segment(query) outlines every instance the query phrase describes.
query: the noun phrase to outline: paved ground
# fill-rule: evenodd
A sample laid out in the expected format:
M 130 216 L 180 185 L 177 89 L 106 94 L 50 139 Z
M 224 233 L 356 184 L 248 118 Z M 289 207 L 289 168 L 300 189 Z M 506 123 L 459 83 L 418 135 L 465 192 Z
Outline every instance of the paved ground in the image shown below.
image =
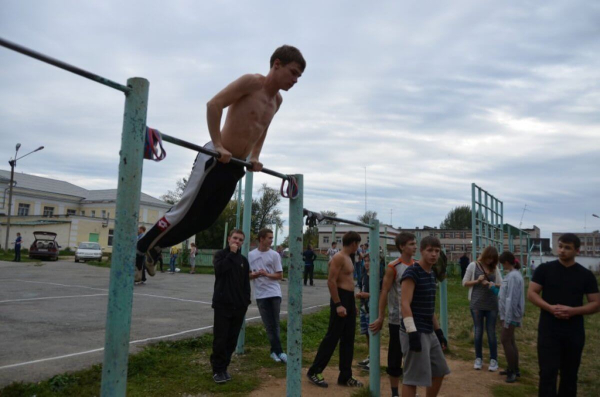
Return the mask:
M 0 387 L 15 381 L 39 381 L 63 372 L 82 369 L 103 360 L 104 331 L 110 270 L 67 261 L 49 262 L 43 264 L 0 262 Z M 161 340 L 187 338 L 211 331 L 213 313 L 210 306 L 214 281 L 214 275 L 200 275 L 157 273 L 155 277 L 149 279 L 146 285 L 135 286 L 130 351 L 135 352 L 140 346 Z M 328 303 L 329 297 L 325 280 L 315 280 L 315 287 L 305 287 L 303 309 L 308 312 Z M 252 303 L 247 314 L 248 321 L 256 321 L 259 315 L 256 305 Z M 283 299 L 282 313 L 287 306 L 287 282 L 282 282 Z

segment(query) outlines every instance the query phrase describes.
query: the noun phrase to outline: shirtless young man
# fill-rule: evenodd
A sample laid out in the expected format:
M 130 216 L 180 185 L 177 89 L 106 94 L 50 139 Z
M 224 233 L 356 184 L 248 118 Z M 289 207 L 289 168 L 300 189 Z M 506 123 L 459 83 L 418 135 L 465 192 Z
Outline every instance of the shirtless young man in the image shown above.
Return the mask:
M 275 50 L 270 60 L 270 70 L 267 76 L 256 74 L 247 74 L 234 81 L 212 98 L 207 104 L 207 120 L 211 141 L 204 146 L 220 153 L 219 159 L 200 153 L 197 157 L 188 183 L 180 201 L 169 210 L 146 234 L 137 244 L 138 253 L 146 254 L 146 264 L 148 272 L 152 277 L 155 273 L 154 264 L 162 248 L 172 246 L 209 227 L 214 223 L 229 201 L 235 190 L 237 183 L 245 174 L 244 167 L 230 163 L 230 158 L 246 159 L 248 155 L 252 168 L 248 171 L 261 171 L 263 166 L 259 159 L 269 126 L 282 101 L 280 90 L 287 91 L 295 85 L 305 69 L 306 63 L 300 51 L 294 47 L 285 45 Z M 222 113 L 224 108 L 229 108 L 223 128 L 221 128 Z M 143 263 L 137 262 L 136 279 Z
M 331 295 L 330 308 L 330 320 L 327 332 L 320 345 L 313 364 L 309 369 L 307 375 L 310 381 L 320 387 L 328 387 L 322 374 L 336 348 L 339 341 L 339 366 L 340 372 L 337 383 L 345 386 L 362 387 L 362 383 L 352 377 L 352 365 L 356 323 L 356 305 L 354 295 L 354 282 L 353 277 L 354 267 L 349 255 L 357 251 L 361 239 L 360 234 L 351 231 L 344 234 L 342 241 L 343 247 L 341 251 L 334 255 L 330 262 L 328 278 L 328 287 Z

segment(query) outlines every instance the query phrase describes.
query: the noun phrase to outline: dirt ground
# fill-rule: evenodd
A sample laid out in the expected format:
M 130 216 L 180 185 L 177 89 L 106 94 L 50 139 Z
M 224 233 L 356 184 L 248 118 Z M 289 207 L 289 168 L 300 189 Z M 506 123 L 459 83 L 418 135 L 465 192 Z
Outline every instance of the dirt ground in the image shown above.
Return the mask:
M 490 372 L 486 370 L 476 371 L 472 367 L 473 363 L 454 360 L 447 360 L 452 373 L 445 378 L 439 397 L 462 396 L 492 397 L 491 386 L 496 383 L 503 383 L 504 378 L 496 372 Z M 304 368 L 302 379 L 302 396 L 316 396 L 320 394 L 325 394 L 329 397 L 342 397 L 351 396 L 355 389 L 337 385 L 336 381 L 338 374 L 337 368 L 327 368 L 323 373 L 325 380 L 329 383 L 329 387 L 324 389 L 311 384 L 306 376 L 306 368 Z M 263 386 L 252 393 L 250 397 L 280 397 L 286 395 L 286 379 L 279 379 L 272 377 L 264 382 Z M 369 378 L 369 373 L 354 365 L 353 376 L 367 385 Z M 385 375 L 381 380 L 381 396 L 391 396 L 389 378 Z M 417 394 L 422 397 L 426 395 L 425 388 L 418 388 Z M 387 358 L 383 355 L 387 352 L 382 350 L 381 362 L 385 363 Z

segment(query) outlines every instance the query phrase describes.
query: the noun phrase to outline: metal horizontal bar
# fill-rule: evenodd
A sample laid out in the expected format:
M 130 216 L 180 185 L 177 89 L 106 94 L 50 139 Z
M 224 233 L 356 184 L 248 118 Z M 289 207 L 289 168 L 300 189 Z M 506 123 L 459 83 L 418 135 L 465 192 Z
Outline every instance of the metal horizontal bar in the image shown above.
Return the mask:
M 50 57 L 17 44 L 4 39 L 0 37 L 0 45 L 12 50 L 23 54 L 52 65 L 89 79 L 96 82 L 126 93 L 126 94 L 130 92 L 130 88 L 95 74 Z
M 320 220 L 322 219 L 326 219 L 334 221 L 339 222 L 350 224 L 358 226 L 366 227 L 370 229 L 374 229 L 372 225 L 354 221 L 352 221 L 340 218 L 323 215 L 319 212 L 307 210 L 305 208 L 305 211 L 309 211 L 313 213 L 314 214 L 320 214 L 321 216 Z
M 217 158 L 221 155 L 217 152 L 203 147 L 169 135 L 162 133 L 161 132 L 161 136 L 164 141 L 189 149 L 203 153 L 211 156 Z M 261 172 L 277 177 L 284 180 L 289 180 L 289 176 L 269 169 L 264 167 Z M 253 165 L 249 162 L 235 158 L 231 158 L 230 162 L 250 169 Z

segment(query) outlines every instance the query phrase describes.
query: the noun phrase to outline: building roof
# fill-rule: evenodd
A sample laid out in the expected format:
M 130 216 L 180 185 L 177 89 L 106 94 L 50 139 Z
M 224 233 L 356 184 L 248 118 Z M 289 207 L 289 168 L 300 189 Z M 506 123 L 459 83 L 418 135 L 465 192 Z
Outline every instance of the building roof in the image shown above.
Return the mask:
M 64 181 L 34 175 L 15 172 L 14 177 L 16 187 L 24 189 L 46 192 L 77 197 L 84 203 L 103 201 L 116 202 L 117 189 L 89 190 Z M 141 195 L 141 202 L 147 204 L 153 205 L 170 209 L 171 205 L 142 192 Z M 4 170 L 0 170 L 0 181 L 4 182 L 8 184 L 10 180 L 10 171 Z

